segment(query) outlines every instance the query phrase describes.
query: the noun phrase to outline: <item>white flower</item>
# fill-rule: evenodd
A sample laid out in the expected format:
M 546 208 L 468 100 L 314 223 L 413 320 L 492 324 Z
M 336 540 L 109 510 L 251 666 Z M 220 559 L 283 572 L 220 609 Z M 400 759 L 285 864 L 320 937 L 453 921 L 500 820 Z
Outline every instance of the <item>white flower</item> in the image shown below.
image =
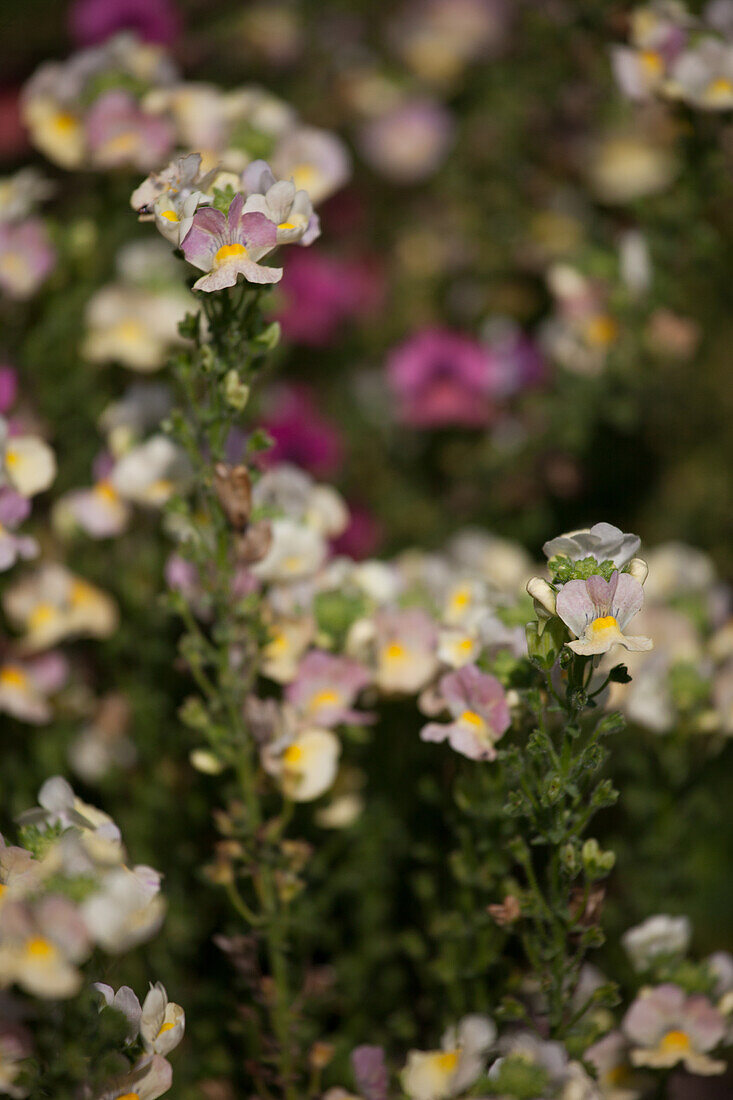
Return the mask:
M 440 1051 L 411 1050 L 400 1078 L 403 1089 L 412 1100 L 444 1100 L 464 1093 L 480 1075 L 484 1067 L 486 1054 L 496 1038 L 496 1030 L 492 1021 L 486 1016 L 470 1015 L 463 1018 L 457 1027 L 449 1028 L 443 1037 Z
M 557 614 L 577 638 L 567 644 L 575 653 L 585 656 L 603 654 L 619 643 L 628 650 L 641 651 L 651 650 L 653 642 L 644 636 L 630 637 L 623 634 L 626 626 L 643 605 L 643 590 L 641 584 L 628 574 L 614 572 L 608 582 L 598 575 L 594 575 L 585 580 L 572 580 L 564 584 L 557 597 Z
M 264 558 L 251 568 L 254 575 L 265 581 L 280 581 L 297 580 L 312 575 L 324 564 L 327 554 L 327 544 L 322 534 L 312 528 L 289 518 L 284 517 L 271 521 L 272 541 L 271 546 Z
M 190 474 L 190 466 L 182 449 L 164 435 L 154 435 L 150 439 L 127 452 L 117 463 L 110 477 L 110 482 L 120 496 L 135 503 L 156 507 L 162 506 L 174 492 L 181 489 L 186 483 Z
M 688 948 L 691 936 L 691 925 L 687 916 L 673 917 L 666 915 L 656 915 L 649 918 L 642 923 L 626 931 L 621 941 L 635 969 L 640 972 L 646 970 L 657 957 L 668 955 L 683 955 Z
M 119 953 L 150 938 L 159 928 L 165 912 L 165 903 L 159 892 L 160 876 L 149 867 L 139 866 L 131 870 L 125 867 L 114 868 L 103 877 L 100 888 L 82 903 L 81 909 L 84 920 L 94 940 L 109 953 Z
M 542 549 L 548 558 L 558 555 L 566 556 L 572 561 L 577 561 L 590 556 L 601 562 L 609 560 L 613 562 L 617 569 L 621 569 L 636 553 L 640 545 L 640 538 L 634 534 L 623 534 L 619 528 L 607 523 L 599 523 L 588 529 L 581 529 L 564 534 L 545 543 Z
M 296 802 L 313 801 L 330 788 L 335 780 L 341 747 L 338 737 L 328 729 L 310 728 L 301 732 L 285 747 L 278 751 L 276 746 L 269 747 L 264 751 L 263 762 L 266 770 L 277 777 L 284 794 Z
M 7 422 L 0 416 L 0 485 L 8 485 L 22 496 L 31 497 L 47 489 L 55 478 L 56 472 L 56 461 L 53 451 L 43 440 L 34 436 L 9 436 Z
M 152 983 L 143 1003 L 140 1024 L 140 1032 L 145 1050 L 149 1052 L 165 1055 L 175 1048 L 182 1040 L 185 1028 L 185 1012 L 181 1006 L 168 1000 L 166 989 L 161 982 Z

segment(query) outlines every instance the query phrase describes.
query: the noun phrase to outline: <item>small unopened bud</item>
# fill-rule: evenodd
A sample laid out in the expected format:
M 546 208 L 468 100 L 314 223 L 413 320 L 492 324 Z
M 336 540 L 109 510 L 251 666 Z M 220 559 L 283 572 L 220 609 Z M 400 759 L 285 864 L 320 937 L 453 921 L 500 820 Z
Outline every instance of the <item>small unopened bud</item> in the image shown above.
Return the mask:
M 539 614 L 543 612 L 550 616 L 556 615 L 556 595 L 555 591 L 547 581 L 538 577 L 533 577 L 528 582 L 526 588 L 527 592 L 533 599 L 535 607 L 535 611 Z
M 489 905 L 487 908 L 488 913 L 499 927 L 504 927 L 513 923 L 518 920 L 521 914 L 521 908 L 518 899 L 512 895 L 507 895 L 504 899 L 503 903 Z
M 224 395 L 227 402 L 232 408 L 238 411 L 242 411 L 246 407 L 250 393 L 250 387 L 246 384 L 242 382 L 236 370 L 232 369 L 226 373 L 224 380 Z
M 224 764 L 215 754 L 205 749 L 193 749 L 190 754 L 189 759 L 193 767 L 198 771 L 204 774 L 211 775 L 220 775 L 224 768 Z
M 629 562 L 626 568 L 626 572 L 643 585 L 648 575 L 648 564 L 642 558 L 632 558 Z
M 316 1041 L 311 1048 L 308 1055 L 308 1060 L 311 1067 L 316 1070 L 322 1070 L 332 1061 L 335 1051 L 333 1044 L 322 1041 Z

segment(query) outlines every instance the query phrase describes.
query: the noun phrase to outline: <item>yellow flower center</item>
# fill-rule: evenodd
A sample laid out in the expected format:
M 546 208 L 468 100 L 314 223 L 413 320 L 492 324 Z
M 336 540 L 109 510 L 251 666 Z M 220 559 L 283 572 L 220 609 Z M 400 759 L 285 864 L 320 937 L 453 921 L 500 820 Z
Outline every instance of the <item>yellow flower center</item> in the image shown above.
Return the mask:
M 117 1100 L 140 1100 L 139 1094 L 135 1092 L 130 1092 L 118 1097 Z
M 733 83 L 729 78 L 720 77 L 710 82 L 706 94 L 709 99 L 725 98 L 733 94 Z
M 314 165 L 307 163 L 301 163 L 294 166 L 291 172 L 291 177 L 297 190 L 308 190 L 314 186 L 318 179 L 319 173 Z
M 23 690 L 27 688 L 28 684 L 28 678 L 24 671 L 18 666 L 12 665 L 6 665 L 0 669 L 0 685 Z
M 28 624 L 31 629 L 37 629 L 46 625 L 56 617 L 57 613 L 57 609 L 51 604 L 47 602 L 41 602 L 31 612 L 28 619 Z
M 461 587 L 453 592 L 450 602 L 451 608 L 456 611 L 464 610 L 469 604 L 471 600 L 471 591 L 466 587 Z
M 71 113 L 60 111 L 55 116 L 53 122 L 56 129 L 60 134 L 69 135 L 78 129 L 78 121 Z
M 0 883 L 0 899 L 1 899 L 5 892 L 7 888 L 5 885 Z
M 285 572 L 291 573 L 295 573 L 301 570 L 303 565 L 302 558 L 296 555 L 292 555 L 283 560 L 283 568 Z
M 456 1068 L 458 1062 L 459 1052 L 456 1050 L 440 1053 L 436 1059 L 437 1064 L 440 1070 L 446 1073 L 452 1073 Z
M 176 1025 L 172 1022 L 165 1022 L 161 1027 L 158 1033 L 158 1037 L 159 1037 L 166 1032 L 173 1029 Z
M 406 651 L 404 646 L 397 642 L 392 642 L 383 649 L 383 658 L 386 660 L 402 660 L 406 655 Z
M 655 77 L 662 74 L 664 67 L 663 60 L 657 51 L 650 50 L 643 50 L 640 55 L 640 59 L 642 66 L 646 71 L 648 75 Z
M 465 637 L 457 643 L 457 648 L 459 652 L 464 653 L 469 653 L 473 649 L 474 645 L 474 639 L 470 637 Z
M 277 228 L 281 230 L 288 230 L 296 228 L 294 224 L 286 221 L 287 222 L 280 223 Z
M 214 257 L 214 266 L 218 267 L 220 265 L 234 260 L 247 258 L 248 254 L 247 250 L 244 245 L 237 243 L 221 246 Z
M 54 946 L 47 939 L 40 937 L 33 937 L 27 941 L 25 948 L 26 954 L 32 959 L 38 961 L 47 960 L 54 954 L 55 950 Z
M 171 209 L 160 212 L 160 216 L 168 221 L 172 223 L 176 223 L 180 221 L 179 217 L 175 211 Z
M 136 341 L 144 337 L 145 333 L 143 325 L 138 321 L 132 318 L 130 318 L 120 322 L 115 326 L 114 333 L 120 339 L 128 343 Z
M 70 586 L 69 597 L 70 603 L 73 605 L 87 604 L 93 601 L 95 597 L 95 591 L 90 585 L 83 581 L 79 580 L 74 580 Z
M 688 1034 L 681 1030 L 671 1030 L 665 1035 L 660 1044 L 660 1049 L 665 1053 L 682 1053 L 691 1050 L 691 1043 Z
M 114 504 L 119 500 L 119 496 L 116 490 L 112 484 L 108 479 L 104 479 L 95 485 L 94 490 L 95 495 L 99 497 L 105 504 Z
M 5 461 L 7 466 L 11 468 L 16 467 L 20 459 L 16 451 L 11 448 L 13 447 L 7 447 L 5 454 Z
M 340 703 L 340 697 L 338 693 L 332 690 L 324 690 L 314 695 L 310 701 L 309 708 L 312 711 L 316 711 L 322 707 L 334 705 Z
M 460 719 L 462 722 L 471 726 L 475 729 L 482 729 L 485 725 L 484 719 L 479 714 L 474 711 L 466 710 L 461 714 Z
M 618 631 L 618 623 L 614 616 L 609 615 L 607 616 L 597 618 L 592 624 L 592 631 L 595 633 L 599 633 L 614 629 Z
M 283 760 L 286 765 L 291 766 L 296 765 L 301 761 L 303 754 L 301 747 L 296 744 L 292 744 L 283 752 Z
M 589 320 L 586 326 L 586 339 L 591 346 L 602 347 L 608 346 L 616 340 L 618 332 L 618 326 L 614 319 L 605 314 L 599 314 Z
M 289 644 L 287 636 L 283 633 L 275 633 L 266 647 L 267 652 L 272 656 L 285 653 L 288 650 Z

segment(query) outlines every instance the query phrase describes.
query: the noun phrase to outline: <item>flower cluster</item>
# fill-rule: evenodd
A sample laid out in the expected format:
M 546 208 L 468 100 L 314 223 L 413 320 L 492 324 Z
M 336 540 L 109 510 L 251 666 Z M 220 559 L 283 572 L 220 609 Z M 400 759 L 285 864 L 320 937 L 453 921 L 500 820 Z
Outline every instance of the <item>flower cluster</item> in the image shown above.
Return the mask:
M 32 296 L 53 270 L 56 260 L 56 252 L 45 222 L 36 215 L 36 206 L 53 192 L 52 185 L 34 169 L 28 167 L 0 180 L 0 291 L 12 299 L 23 300 Z

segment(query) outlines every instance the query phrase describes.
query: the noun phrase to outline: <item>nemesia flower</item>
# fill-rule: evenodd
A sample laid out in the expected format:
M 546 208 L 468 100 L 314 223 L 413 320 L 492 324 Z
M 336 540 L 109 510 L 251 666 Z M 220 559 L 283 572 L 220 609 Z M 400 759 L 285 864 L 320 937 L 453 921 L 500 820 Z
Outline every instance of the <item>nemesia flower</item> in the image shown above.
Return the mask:
M 639 1100 L 645 1087 L 644 1079 L 631 1068 L 628 1057 L 628 1042 L 621 1031 L 615 1030 L 610 1032 L 584 1052 L 584 1060 L 590 1063 L 596 1071 L 599 1086 L 604 1100 Z
M 271 394 L 261 421 L 262 426 L 274 441 L 274 445 L 260 456 L 260 464 L 267 468 L 284 463 L 291 464 L 318 475 L 323 476 L 336 471 L 342 457 L 343 447 L 337 428 L 322 415 L 310 390 L 304 386 L 289 385 L 278 388 Z
M 359 143 L 363 156 L 369 165 L 392 182 L 400 184 L 413 184 L 425 180 L 435 172 L 445 158 L 453 138 L 454 121 L 450 113 L 439 101 L 423 97 L 405 101 L 366 123 L 360 132 Z
M 0 223 L 0 289 L 12 299 L 23 300 L 33 295 L 53 269 L 56 259 L 56 252 L 50 240 L 46 227 L 41 220 L 33 218 L 17 224 Z
M 670 185 L 677 174 L 678 165 L 671 147 L 655 136 L 632 130 L 606 134 L 591 147 L 588 172 L 591 185 L 601 201 L 612 204 L 624 204 L 646 196 L 660 193 Z
M 33 537 L 16 535 L 14 529 L 27 518 L 30 512 L 30 505 L 27 499 L 6 486 L 0 488 L 0 572 L 8 570 L 19 560 L 28 560 L 37 556 L 40 548 Z
M 92 538 L 109 538 L 120 534 L 126 527 L 132 512 L 108 477 L 97 481 L 92 488 L 72 491 L 61 497 L 54 506 L 54 519 L 58 526 L 65 527 L 68 518 Z
M 415 1050 L 409 1052 L 407 1062 L 400 1075 L 401 1086 L 411 1100 L 446 1100 L 450 1097 L 463 1095 L 478 1078 L 484 1069 L 486 1055 L 496 1037 L 496 1028 L 488 1017 L 475 1014 L 464 1017 L 457 1026 L 448 1029 L 442 1039 L 441 1050 L 428 1052 Z
M 469 665 L 445 675 L 439 681 L 439 692 L 453 719 L 448 723 L 430 723 L 423 727 L 420 734 L 421 740 L 440 742 L 447 740 L 454 750 L 471 759 L 478 760 L 493 760 L 496 756 L 495 744 L 505 733 L 511 722 L 510 715 L 503 687 L 495 677 L 481 672 L 475 665 Z
M 161 982 L 156 982 L 155 985 L 151 984 L 142 1006 L 140 1022 L 140 1033 L 145 1050 L 149 1053 L 166 1055 L 179 1044 L 183 1037 L 185 1026 L 185 1012 L 181 1006 L 168 1000 L 166 989 Z
M 448 549 L 450 559 L 463 569 L 472 571 L 487 583 L 493 591 L 504 597 L 515 598 L 525 585 L 531 574 L 532 561 L 524 549 L 511 542 L 481 530 L 465 529 L 452 537 Z
M 73 38 L 80 46 L 91 46 L 103 41 L 121 30 L 133 30 L 145 41 L 168 44 L 175 40 L 180 29 L 180 15 L 172 0 L 74 0 L 69 12 L 69 26 Z
M 156 370 L 164 363 L 171 349 L 182 342 L 177 326 L 194 304 L 192 297 L 181 288 L 155 289 L 131 286 L 120 282 L 104 286 L 90 298 L 85 311 L 86 334 L 81 349 L 82 355 L 91 362 L 118 362 L 133 370 L 145 373 Z
M 412 693 L 421 689 L 437 670 L 437 631 L 433 620 L 422 610 L 416 608 L 405 610 L 385 610 L 378 612 L 374 619 L 375 637 L 375 675 L 377 686 L 384 692 Z
M 68 759 L 72 770 L 87 783 L 98 783 L 113 767 L 128 768 L 135 763 L 137 756 L 135 744 L 127 735 L 130 713 L 129 704 L 124 696 L 114 693 L 103 696 L 92 718 L 80 731 L 68 748 Z
M 347 181 L 351 172 L 350 157 L 342 141 L 336 135 L 324 130 L 302 126 L 288 130 L 278 142 L 270 160 L 273 173 L 279 180 L 291 180 L 297 189 L 305 191 L 313 204 L 317 205 L 341 188 Z
M 675 917 L 661 914 L 650 917 L 642 923 L 626 931 L 622 937 L 621 941 L 635 969 L 641 972 L 647 969 L 657 958 L 671 955 L 678 956 L 684 955 L 689 945 L 691 937 L 691 927 L 689 919 L 685 916 Z
M 262 658 L 262 670 L 263 674 L 279 683 L 289 683 L 296 677 L 302 655 L 312 641 L 315 631 L 315 624 L 309 616 L 303 616 L 296 618 L 281 618 L 270 624 L 269 639 L 263 649 Z
M 112 868 L 103 876 L 98 889 L 81 903 L 81 912 L 85 924 L 95 942 L 109 953 L 120 953 L 147 940 L 161 927 L 167 904 L 160 894 L 160 875 L 151 868 L 140 865 L 131 869 L 121 866 Z
M 12 176 L 0 178 L 0 223 L 17 223 L 28 217 L 39 203 L 48 198 L 54 192 L 53 184 L 34 168 L 30 167 L 15 172 Z
M 269 746 L 264 749 L 263 763 L 266 770 L 277 778 L 284 794 L 293 801 L 300 802 L 315 800 L 328 790 L 335 780 L 341 748 L 340 740 L 332 731 L 313 727 L 302 730 L 289 743 L 278 750 L 277 746 Z
M 260 212 L 277 226 L 277 244 L 297 243 L 309 246 L 320 234 L 320 219 L 314 214 L 311 200 L 306 190 L 297 190 L 292 180 L 277 180 L 266 161 L 258 160 L 248 165 L 242 175 L 242 189 L 246 197 L 243 213 Z
M 454 79 L 466 64 L 496 50 L 503 40 L 510 14 L 510 7 L 502 0 L 423 0 L 423 3 L 413 3 L 395 19 L 392 38 L 400 56 L 412 71 L 423 79 L 441 83 Z
M 11 901 L 0 908 L 0 986 L 16 983 L 26 991 L 41 998 L 63 999 L 73 996 L 81 988 L 82 976 L 76 965 L 87 957 L 90 949 L 88 933 L 75 905 L 65 897 L 47 894 L 32 907 L 21 902 Z
M 199 209 L 194 215 L 191 227 L 181 245 L 186 260 L 194 266 L 207 273 L 195 283 L 193 289 L 211 292 L 235 285 L 240 274 L 249 282 L 260 284 L 278 283 L 282 276 L 282 269 L 260 265 L 258 261 L 274 249 L 277 243 L 277 230 L 275 225 L 261 213 L 243 213 L 245 198 L 240 192 L 232 201 L 226 216 L 220 211 L 210 208 Z
M 328 551 L 327 544 L 322 534 L 311 527 L 287 518 L 279 518 L 271 521 L 272 543 L 265 556 L 252 566 L 252 573 L 261 580 L 277 582 L 302 579 L 315 573 L 325 562 Z
M 104 638 L 113 632 L 117 624 L 117 609 L 110 597 L 88 582 L 76 577 L 61 565 L 47 563 L 10 586 L 4 595 L 3 601 L 6 613 L 13 623 L 24 631 L 23 646 L 29 650 L 40 650 L 52 646 L 65 637 L 72 635 L 90 635 Z
M 288 685 L 285 695 L 287 701 L 305 722 L 326 728 L 344 723 L 363 723 L 368 717 L 352 708 L 357 696 L 372 679 L 366 668 L 350 658 L 336 656 L 324 651 L 312 650 L 301 661 L 296 679 Z
M 124 499 L 145 506 L 160 507 L 176 492 L 181 491 L 190 478 L 190 465 L 183 449 L 165 435 L 153 435 L 149 440 L 134 447 L 120 458 L 111 472 L 109 480 L 112 489 Z
M 173 132 L 167 120 L 145 113 L 132 96 L 121 90 L 110 90 L 99 97 L 89 111 L 86 120 L 86 139 L 93 162 L 98 168 L 111 168 L 128 166 L 146 170 L 160 163 L 173 146 Z
M 175 159 L 161 171 L 154 171 L 133 191 L 130 201 L 131 206 L 139 215 L 141 220 L 150 220 L 152 209 L 157 200 L 167 195 L 172 199 L 183 200 L 193 195 L 199 195 L 203 199 L 216 178 L 217 170 L 202 173 L 202 157 L 200 153 L 190 153 Z
M 488 1075 L 495 1091 L 501 1087 L 505 1064 L 518 1068 L 523 1066 L 530 1067 L 544 1077 L 544 1084 L 540 1084 L 533 1075 L 533 1089 L 542 1088 L 542 1096 L 557 1096 L 564 1100 L 600 1100 L 599 1094 L 580 1063 L 569 1060 L 567 1052 L 560 1042 L 543 1040 L 534 1033 L 527 1031 L 519 1031 L 504 1038 L 498 1043 L 503 1055 L 493 1063 Z
M 414 335 L 391 352 L 386 366 L 388 382 L 398 401 L 398 416 L 403 422 L 420 427 L 438 427 L 456 424 L 478 427 L 486 425 L 492 418 L 492 361 L 487 349 L 477 342 L 461 334 L 442 329 L 427 329 Z
M 0 664 L 0 710 L 18 719 L 36 724 L 44 723 L 50 720 L 52 711 L 47 698 L 62 686 L 68 674 L 67 662 L 60 654 L 48 653 L 30 660 L 7 656 Z
M 633 1065 L 660 1069 L 682 1064 L 691 1074 L 710 1075 L 722 1073 L 726 1068 L 725 1061 L 712 1059 L 708 1054 L 724 1039 L 727 1029 L 725 1019 L 702 994 L 687 996 L 683 990 L 673 983 L 643 988 L 622 1021 L 622 1029 L 631 1046 L 630 1058 Z
M 585 580 L 572 580 L 564 584 L 557 597 L 556 612 L 577 639 L 566 643 L 575 653 L 586 656 L 604 653 L 618 643 L 632 651 L 646 651 L 653 647 L 651 639 L 642 636 L 632 637 L 624 635 L 625 628 L 643 604 L 643 586 L 628 573 L 614 571 L 609 582 L 596 574 Z
M 9 435 L 7 422 L 0 416 L 0 486 L 6 485 L 24 497 L 32 497 L 48 488 L 56 475 L 56 462 L 53 450 L 42 440 L 34 436 L 19 435 L 15 436 Z
M 79 837 L 86 852 L 97 864 L 114 865 L 119 863 L 123 855 L 120 830 L 110 817 L 101 810 L 82 801 L 74 792 L 68 782 L 59 776 L 54 776 L 44 782 L 38 794 L 39 807 L 24 812 L 19 819 L 20 823 L 33 825 L 43 830 L 57 826 L 67 829 L 73 829 L 75 836 Z
M 612 560 L 617 569 L 622 569 L 634 556 L 640 547 L 640 538 L 635 535 L 622 533 L 619 529 L 608 523 L 599 523 L 590 528 L 576 530 L 547 541 L 542 550 L 549 559 L 558 554 L 565 556 L 574 562 L 592 555 L 599 563 Z
M 389 1076 L 386 1064 L 384 1051 L 382 1047 L 369 1045 L 362 1045 L 353 1049 L 351 1053 L 351 1062 L 357 1086 L 367 1100 L 387 1100 L 389 1088 Z
M 733 44 L 711 37 L 703 37 L 695 45 L 678 56 L 671 68 L 668 91 L 671 96 L 681 98 L 695 107 L 707 110 L 729 110 L 733 105 Z
M 155 1100 L 169 1090 L 172 1084 L 172 1067 L 162 1055 L 154 1054 L 139 1060 L 130 1072 L 118 1078 L 94 1100 L 128 1100 L 131 1096 L 137 1100 Z
M 287 339 L 310 346 L 321 347 L 331 343 L 342 325 L 353 318 L 358 318 L 373 312 L 382 297 L 383 281 L 380 272 L 372 265 L 362 260 L 354 260 L 327 256 L 317 250 L 307 252 L 300 250 L 289 256 L 278 296 L 277 318 Z
M 100 428 L 105 435 L 109 449 L 116 457 L 129 450 L 133 443 L 140 441 L 153 429 L 158 428 L 162 420 L 170 410 L 172 398 L 170 389 L 165 384 L 137 383 L 129 387 L 120 399 L 107 406 L 99 419 Z

